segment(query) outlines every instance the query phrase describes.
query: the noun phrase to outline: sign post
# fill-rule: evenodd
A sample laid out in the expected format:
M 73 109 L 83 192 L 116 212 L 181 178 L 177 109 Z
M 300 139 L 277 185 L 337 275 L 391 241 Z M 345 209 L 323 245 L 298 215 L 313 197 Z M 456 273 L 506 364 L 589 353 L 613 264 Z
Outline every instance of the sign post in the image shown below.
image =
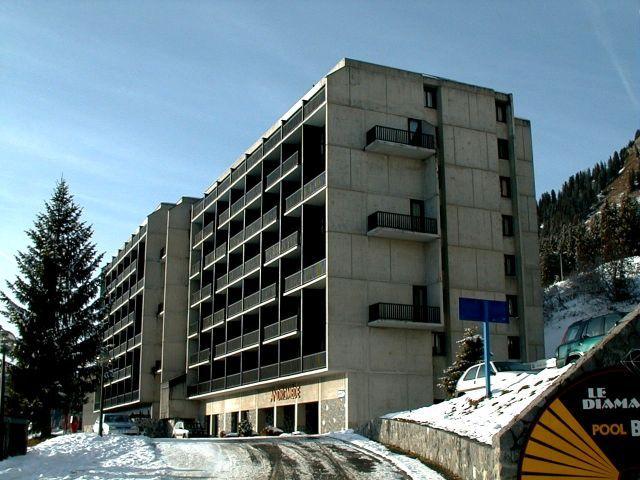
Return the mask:
M 490 376 L 491 372 L 490 365 L 490 340 L 489 323 L 508 323 L 509 319 L 507 302 L 503 301 L 497 301 L 459 297 L 459 320 L 478 321 L 483 323 L 484 366 L 486 393 L 487 399 L 492 397 L 491 391 Z

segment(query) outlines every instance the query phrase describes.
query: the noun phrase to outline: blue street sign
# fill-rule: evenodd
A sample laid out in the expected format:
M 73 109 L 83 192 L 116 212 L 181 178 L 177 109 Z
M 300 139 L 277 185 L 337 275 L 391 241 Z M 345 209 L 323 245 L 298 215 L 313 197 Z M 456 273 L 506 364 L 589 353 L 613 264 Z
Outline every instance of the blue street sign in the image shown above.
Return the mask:
M 504 301 L 499 301 L 476 299 L 459 297 L 459 320 L 488 322 L 493 323 L 509 323 L 508 304 Z M 485 305 L 487 308 L 485 312 Z
M 485 380 L 486 394 L 487 398 L 492 398 L 490 382 L 490 342 L 489 323 L 508 323 L 509 319 L 507 302 L 459 297 L 459 319 L 462 320 L 483 322 L 484 350 L 484 360 Z

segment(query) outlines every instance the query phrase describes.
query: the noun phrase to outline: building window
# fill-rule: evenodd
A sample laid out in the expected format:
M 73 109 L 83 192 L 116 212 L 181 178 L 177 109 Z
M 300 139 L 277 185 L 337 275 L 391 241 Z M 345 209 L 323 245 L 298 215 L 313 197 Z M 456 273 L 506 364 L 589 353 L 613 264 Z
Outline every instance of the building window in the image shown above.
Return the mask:
M 496 101 L 496 118 L 497 122 L 506 123 L 507 113 L 507 103 L 503 102 Z
M 430 108 L 436 109 L 437 105 L 436 88 L 432 87 L 424 86 L 424 99 L 425 107 Z
M 511 198 L 512 194 L 511 193 L 511 182 L 510 177 L 501 176 L 500 179 L 500 185 L 501 197 L 506 198 Z
M 508 342 L 507 348 L 508 350 L 508 360 L 518 360 L 521 358 L 520 349 L 520 336 L 508 336 L 507 340 Z
M 446 336 L 444 332 L 433 332 L 432 335 L 433 342 L 432 351 L 433 356 L 446 356 Z
M 503 236 L 510 237 L 514 236 L 514 224 L 513 217 L 509 215 L 502 215 L 502 224 Z
M 516 274 L 516 259 L 515 255 L 506 255 L 505 253 L 504 258 L 504 263 L 505 275 L 508 276 L 515 276 Z
M 517 317 L 518 315 L 518 299 L 516 295 L 506 295 L 506 300 L 508 308 L 508 311 L 509 317 Z
M 498 156 L 500 159 L 504 159 L 509 160 L 509 144 L 508 140 L 504 139 L 499 139 L 497 140 L 498 152 Z

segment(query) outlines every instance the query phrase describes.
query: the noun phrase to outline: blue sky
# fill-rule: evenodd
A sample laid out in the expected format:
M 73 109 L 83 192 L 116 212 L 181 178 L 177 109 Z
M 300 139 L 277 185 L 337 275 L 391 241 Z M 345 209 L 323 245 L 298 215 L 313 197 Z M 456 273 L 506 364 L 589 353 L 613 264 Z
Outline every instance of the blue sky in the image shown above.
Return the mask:
M 639 1 L 550 1 L 386 2 L 345 0 L 284 2 L 223 1 L 49 2 L 5 1 L 0 4 L 0 208 L 0 282 L 15 276 L 14 252 L 25 247 L 27 229 L 63 174 L 93 227 L 98 248 L 110 256 L 159 201 L 173 201 L 183 195 L 198 195 L 329 69 L 345 56 L 486 86 L 514 94 L 516 115 L 532 120 L 537 194 L 560 185 L 571 173 L 605 159 L 626 142 L 640 126 Z

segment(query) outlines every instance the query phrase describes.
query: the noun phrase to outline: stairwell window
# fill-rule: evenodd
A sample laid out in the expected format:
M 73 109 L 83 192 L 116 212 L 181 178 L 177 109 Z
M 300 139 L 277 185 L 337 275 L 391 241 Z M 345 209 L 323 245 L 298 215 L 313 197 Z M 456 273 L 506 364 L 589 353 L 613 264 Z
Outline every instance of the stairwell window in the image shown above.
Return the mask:
M 424 101 L 425 107 L 435 109 L 437 108 L 437 98 L 436 94 L 437 92 L 435 87 L 424 86 Z
M 509 160 L 509 141 L 505 139 L 499 139 L 497 140 L 498 152 L 498 158 L 500 159 L 504 159 Z
M 496 121 L 502 123 L 506 123 L 507 115 L 507 103 L 498 101 L 496 101 Z
M 504 265 L 505 275 L 511 277 L 515 276 L 516 274 L 516 259 L 515 255 L 509 255 L 505 254 L 504 257 Z
M 508 311 L 509 317 L 517 317 L 518 315 L 518 297 L 515 295 L 506 295 L 506 300 L 508 308 Z
M 503 236 L 507 237 L 511 237 L 514 236 L 514 221 L 513 216 L 507 215 L 502 215 L 502 224 Z
M 501 197 L 506 198 L 511 198 L 512 194 L 511 193 L 511 182 L 510 177 L 500 176 L 500 185 Z
M 508 358 L 510 360 L 517 360 L 521 359 L 520 346 L 520 336 L 508 336 L 507 342 Z

